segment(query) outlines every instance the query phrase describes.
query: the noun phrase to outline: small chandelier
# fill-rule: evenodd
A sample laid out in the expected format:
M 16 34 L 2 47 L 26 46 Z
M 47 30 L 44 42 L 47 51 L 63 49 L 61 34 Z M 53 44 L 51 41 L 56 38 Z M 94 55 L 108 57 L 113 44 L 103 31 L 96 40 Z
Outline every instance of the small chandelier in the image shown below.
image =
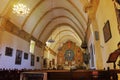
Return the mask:
M 13 13 L 14 13 L 20 16 L 27 15 L 29 13 L 30 9 L 25 5 L 21 3 L 19 3 L 13 6 Z
M 53 33 L 52 31 L 51 38 L 46 42 L 53 43 L 56 41 L 52 38 Z
M 52 39 L 52 38 L 47 41 L 50 43 L 54 43 L 56 41 Z

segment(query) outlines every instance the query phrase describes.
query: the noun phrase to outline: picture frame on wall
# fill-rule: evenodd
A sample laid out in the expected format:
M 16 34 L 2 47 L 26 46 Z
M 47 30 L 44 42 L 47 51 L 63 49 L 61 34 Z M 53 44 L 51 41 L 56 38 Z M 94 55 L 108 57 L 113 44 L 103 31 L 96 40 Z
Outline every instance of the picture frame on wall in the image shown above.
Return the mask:
M 109 20 L 107 20 L 103 28 L 103 32 L 104 38 L 105 43 L 109 41 L 112 37 L 111 33 L 110 24 Z
M 31 66 L 34 66 L 34 57 L 35 57 L 32 53 L 31 55 Z
M 15 64 L 19 64 L 20 66 L 22 59 L 22 51 L 20 50 L 16 50 L 16 55 Z
M 47 67 L 48 62 L 47 64 L 47 58 L 43 58 L 43 65 L 46 69 Z
M 7 47 L 5 49 L 5 55 L 8 56 L 12 56 L 13 50 L 13 48 Z
M 39 62 L 39 58 L 40 59 L 37 55 L 36 60 L 36 62 Z
M 28 57 L 28 53 L 25 52 L 24 55 L 24 59 L 26 59 L 27 61 Z

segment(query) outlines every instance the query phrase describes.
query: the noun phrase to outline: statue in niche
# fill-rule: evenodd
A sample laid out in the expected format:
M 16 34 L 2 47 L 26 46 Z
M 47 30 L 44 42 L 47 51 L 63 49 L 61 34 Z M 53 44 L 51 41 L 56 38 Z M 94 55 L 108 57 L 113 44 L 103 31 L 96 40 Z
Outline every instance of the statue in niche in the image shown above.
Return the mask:
M 89 63 L 90 55 L 86 53 L 83 53 L 83 60 L 86 65 L 90 64 Z

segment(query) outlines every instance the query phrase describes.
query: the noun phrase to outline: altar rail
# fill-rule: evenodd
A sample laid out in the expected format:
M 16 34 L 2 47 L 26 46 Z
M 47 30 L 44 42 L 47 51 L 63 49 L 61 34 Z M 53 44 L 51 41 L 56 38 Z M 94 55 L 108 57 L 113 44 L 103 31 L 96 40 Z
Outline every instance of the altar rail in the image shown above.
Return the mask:
M 34 71 L 37 72 L 41 72 L 39 73 L 44 72 L 48 73 L 47 74 L 47 80 L 118 80 L 117 72 L 118 74 L 120 71 L 118 70 L 41 70 L 39 71 Z
M 118 80 L 116 71 L 112 70 L 107 71 L 109 70 L 82 70 L 68 71 L 60 70 L 62 71 L 58 70 L 56 71 L 52 70 L 51 71 L 47 71 L 48 75 L 48 80 Z
M 44 72 L 48 73 L 47 74 L 47 80 L 118 80 L 118 78 L 117 74 L 119 74 L 120 72 L 120 70 L 0 70 L 0 80 L 20 80 L 20 74 L 24 72 L 41 72 L 39 73 Z

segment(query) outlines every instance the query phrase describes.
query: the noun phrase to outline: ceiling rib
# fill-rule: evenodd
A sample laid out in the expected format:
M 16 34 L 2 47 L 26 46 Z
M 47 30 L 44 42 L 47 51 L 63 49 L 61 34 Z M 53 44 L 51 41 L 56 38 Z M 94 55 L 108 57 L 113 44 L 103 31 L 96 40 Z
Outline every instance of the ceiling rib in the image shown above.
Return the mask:
M 12 13 L 12 7 L 14 3 L 15 3 L 15 0 L 13 4 L 13 1 L 11 0 L 9 0 L 6 7 L 4 8 L 1 14 L 1 16 L 3 16 L 7 17 L 5 16 L 9 17 L 7 16 L 11 11 Z M 7 12 L 7 10 L 8 10 L 8 11 Z
M 22 30 L 24 26 L 27 21 L 31 15 L 34 11 L 35 10 L 36 10 L 39 5 L 46 0 L 41 0 L 30 10 L 31 12 L 29 14 L 25 19 L 21 27 Z
M 70 26 L 70 28 L 71 28 L 78 34 L 79 34 L 77 30 L 73 27 L 75 26 L 73 26 L 68 23 L 60 23 L 56 25 L 55 25 L 53 29 L 48 33 L 49 35 L 46 36 L 44 41 L 47 41 L 48 37 L 49 37 L 50 33 L 51 33 L 57 28 L 60 26 Z M 82 41 L 84 38 L 83 37 L 78 35 Z
M 30 16 L 34 12 L 34 10 L 36 10 L 38 6 L 40 6 L 40 4 L 42 4 L 45 0 L 41 0 L 34 6 L 33 9 L 31 9 L 31 11 L 28 16 L 25 18 L 25 20 L 24 20 L 23 24 L 22 24 L 21 29 L 23 29 L 24 26 L 26 22 L 26 23 Z M 71 1 L 68 0 L 69 3 L 76 8 L 75 9 L 82 15 L 82 14 L 79 10 L 74 4 L 73 5 Z M 85 18 L 82 16 L 85 21 L 86 21 Z M 85 30 L 84 27 L 83 28 Z M 67 10 L 70 11 L 70 10 Z M 72 13 L 73 14 L 73 13 Z M 80 21 L 79 22 L 80 22 Z M 38 24 L 38 23 L 37 23 Z M 81 23 L 80 23 L 81 24 Z
M 64 36 L 65 38 L 69 36 L 69 37 L 73 37 L 71 35 L 65 35 L 61 37 L 60 41 L 62 41 L 62 39 L 64 39 Z M 59 42 L 53 46 L 54 51 L 55 49 L 59 43 Z M 73 38 L 73 39 L 74 39 L 75 38 Z
M 76 28 L 77 26 L 80 31 L 79 27 L 73 20 L 68 17 L 64 16 L 57 16 L 59 17 L 55 17 L 52 19 L 47 23 L 42 31 L 39 36 L 38 39 L 40 38 L 42 34 L 50 23 L 54 20 L 57 19 L 62 18 L 66 18 L 76 25 Z M 81 34 L 83 34 L 81 36 L 85 35 L 84 34 L 81 30 Z M 79 37 L 80 37 L 80 36 L 79 35 Z
M 77 7 L 76 5 L 69 0 L 68 0 L 71 5 L 72 3 L 72 6 L 76 8 L 76 9 L 80 14 L 86 23 L 87 23 L 87 22 L 84 16 Z M 85 31 L 85 28 L 84 29 Z
M 60 35 L 60 37 L 58 42 L 58 44 L 60 40 L 61 42 L 62 36 L 62 32 L 68 32 L 66 31 L 71 32 L 71 34 L 75 35 L 75 38 L 78 38 L 75 40 L 79 41 L 81 40 L 77 40 L 80 39 L 78 37 L 73 31 L 69 30 L 61 30 L 63 31 L 59 31 L 54 38 L 56 42 L 57 37 Z M 57 45 L 57 44 L 56 43 L 56 45 Z M 54 49 L 54 48 L 53 47 L 53 49 Z
M 59 31 L 54 38 L 55 40 L 58 35 L 59 37 L 59 33 L 60 34 L 63 32 L 67 32 L 68 31 L 75 35 L 77 39 L 78 37 L 73 31 L 69 30 L 61 30 L 63 31 Z
M 66 11 L 67 11 L 72 14 L 79 23 L 83 29 L 83 27 L 82 23 L 80 23 L 79 19 L 68 9 L 63 8 L 65 7 L 54 7 L 56 8 L 52 8 L 52 9 L 47 11 L 39 20 L 36 24 L 31 33 L 32 34 L 37 26 L 41 20 L 42 19 L 44 19 L 44 16 L 48 14 L 50 12 L 57 9 L 62 9 Z M 78 28 L 79 28 L 79 27 L 78 26 Z M 83 32 L 83 34 L 84 34 L 84 33 Z
M 84 28 L 82 24 L 82 22 L 81 24 L 79 20 L 70 10 L 63 7 L 55 7 L 47 11 L 46 12 L 38 21 L 34 27 L 31 33 L 32 34 L 37 26 L 40 22 L 43 18 L 44 20 L 44 15 L 45 17 L 48 13 L 49 15 L 49 12 L 51 12 L 57 9 L 62 9 L 68 12 L 74 16 L 75 18 L 79 23 L 83 29 L 84 31 Z

